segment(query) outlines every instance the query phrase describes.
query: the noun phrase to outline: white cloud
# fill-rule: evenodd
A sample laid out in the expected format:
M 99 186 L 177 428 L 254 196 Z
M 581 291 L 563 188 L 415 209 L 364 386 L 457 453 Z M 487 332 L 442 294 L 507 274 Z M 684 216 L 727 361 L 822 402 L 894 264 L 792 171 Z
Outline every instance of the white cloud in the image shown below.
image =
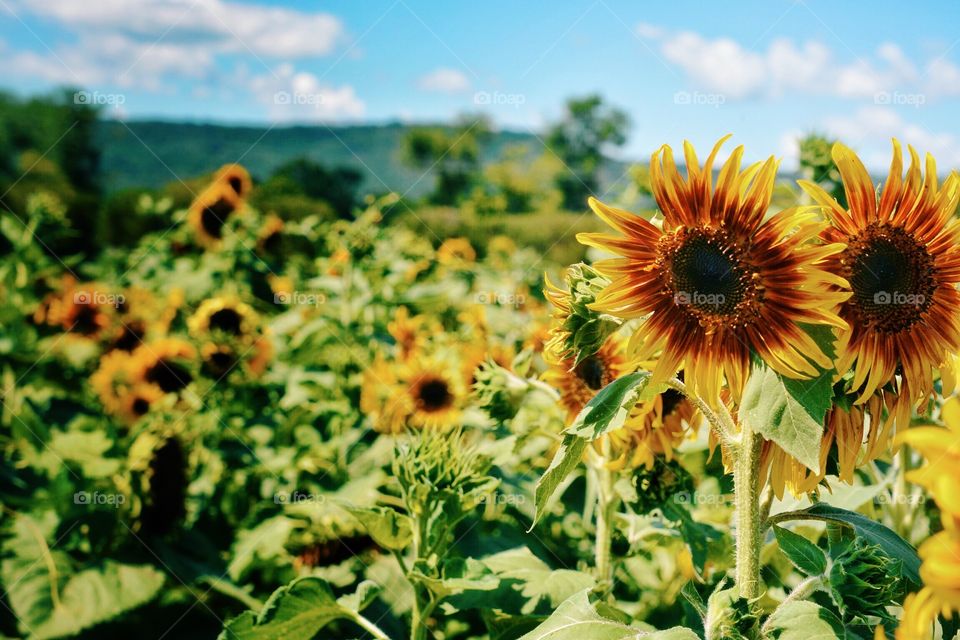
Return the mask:
M 832 50 L 823 43 L 811 40 L 800 43 L 784 38 L 775 39 L 764 49 L 750 50 L 731 38 L 710 38 L 688 31 L 672 33 L 652 25 L 642 24 L 637 27 L 638 34 L 656 41 L 665 60 L 679 67 L 697 87 L 722 94 L 731 99 L 759 96 L 778 96 L 790 92 L 818 95 L 874 98 L 880 93 L 911 92 L 915 95 L 960 95 L 960 68 L 943 59 L 931 61 L 922 75 L 917 67 L 895 43 L 882 43 L 873 54 L 847 63 L 837 61 Z
M 320 78 L 311 73 L 297 70 L 290 64 L 283 64 L 272 74 L 257 75 L 249 79 L 249 87 L 256 100 L 267 107 L 268 114 L 273 122 L 320 122 L 359 119 L 365 114 L 365 103 L 357 96 L 353 87 L 348 85 L 336 87 L 323 84 Z
M 449 68 L 439 68 L 421 77 L 418 81 L 418 86 L 423 90 L 428 91 L 446 93 L 461 93 L 470 90 L 470 83 L 465 74 L 458 70 Z
M 960 142 L 954 134 L 931 131 L 921 124 L 907 121 L 899 112 L 889 107 L 875 106 L 861 108 L 852 115 L 832 117 L 825 120 L 825 128 L 828 134 L 857 149 L 866 165 L 877 172 L 889 167 L 891 150 L 890 139 L 895 137 L 905 145 L 910 143 L 922 154 L 928 151 L 937 158 L 942 171 L 960 165 Z

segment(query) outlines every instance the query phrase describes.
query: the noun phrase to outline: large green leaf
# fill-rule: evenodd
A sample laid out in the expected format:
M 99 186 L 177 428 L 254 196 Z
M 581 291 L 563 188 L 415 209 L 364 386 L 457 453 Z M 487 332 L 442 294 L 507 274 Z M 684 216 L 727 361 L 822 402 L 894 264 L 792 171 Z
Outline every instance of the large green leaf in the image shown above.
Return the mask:
M 779 445 L 782 449 L 812 470 L 819 471 L 820 446 L 823 435 L 823 422 L 832 398 L 831 372 L 822 372 L 819 376 L 809 380 L 795 380 L 783 377 L 765 365 L 755 364 L 745 387 L 739 411 L 740 419 L 755 432 Z
M 826 571 L 827 565 L 826 555 L 819 547 L 802 536 L 782 527 L 774 526 L 774 532 L 781 550 L 796 567 L 800 571 L 809 576 L 820 575 Z
M 824 503 L 818 503 L 807 509 L 780 514 L 770 520 L 777 522 L 792 520 L 814 520 L 840 523 L 851 526 L 857 535 L 874 544 L 879 545 L 884 552 L 892 558 L 902 560 L 904 577 L 916 585 L 920 584 L 919 568 L 920 560 L 914 548 L 897 534 L 885 526 L 858 513 L 846 510 Z
M 622 427 L 630 411 L 650 391 L 646 388 L 650 373 L 635 372 L 617 379 L 599 391 L 587 404 L 573 422 L 564 432 L 564 438 L 550 465 L 537 484 L 535 492 L 535 517 L 530 529 L 542 516 L 548 502 L 560 485 L 579 464 L 587 445 L 605 434 Z
M 367 585 L 361 584 L 358 595 L 337 600 L 327 582 L 317 577 L 306 577 L 297 579 L 274 592 L 259 614 L 248 611 L 227 622 L 217 640 L 312 640 L 325 626 L 338 619 L 355 619 L 357 614 L 351 605 L 367 603 L 370 591 Z
M 601 616 L 589 601 L 587 589 L 572 596 L 562 603 L 552 615 L 532 631 L 523 636 L 518 640 L 636 640 L 641 637 L 650 640 L 697 640 L 697 636 L 692 630 L 678 627 L 668 630 L 645 633 L 637 629 Z
M 385 549 L 399 551 L 405 549 L 410 543 L 412 539 L 412 525 L 409 517 L 392 509 L 385 507 L 362 508 L 344 504 L 344 508 L 360 521 L 371 538 L 379 545 Z
M 7 592 L 7 598 L 20 623 L 21 630 L 32 638 L 42 639 L 67 637 L 114 618 L 151 600 L 158 594 L 164 582 L 164 574 L 150 565 L 130 565 L 108 560 L 77 568 L 67 553 L 49 547 L 56 519 L 48 513 L 36 518 L 25 515 L 18 515 L 12 523 L 12 536 L 4 546 L 5 553 L 12 554 L 0 564 L 0 576 Z
M 516 593 L 520 593 L 526 601 L 520 609 L 521 614 L 534 613 L 541 601 L 548 602 L 552 610 L 574 594 L 593 587 L 596 581 L 592 575 L 578 571 L 567 569 L 553 570 L 526 547 L 505 551 L 483 559 L 483 563 L 497 575 L 506 589 L 511 600 L 516 601 Z
M 646 372 L 635 372 L 618 378 L 603 388 L 588 402 L 565 432 L 592 441 L 611 431 L 618 429 L 623 426 L 630 412 L 643 397 L 650 374 Z
M 812 602 L 800 600 L 786 603 L 775 610 L 765 625 L 770 637 L 779 640 L 838 640 L 846 637 L 843 625 L 836 615 L 829 610 Z

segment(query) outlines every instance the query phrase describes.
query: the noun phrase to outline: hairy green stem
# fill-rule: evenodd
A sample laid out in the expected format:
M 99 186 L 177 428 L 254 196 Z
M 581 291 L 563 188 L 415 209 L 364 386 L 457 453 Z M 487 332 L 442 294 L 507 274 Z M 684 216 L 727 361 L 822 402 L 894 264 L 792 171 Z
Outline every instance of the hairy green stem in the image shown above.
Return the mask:
M 824 576 L 810 576 L 805 579 L 793 589 L 777 607 L 779 609 L 791 603 L 805 599 L 824 586 Z M 771 615 L 761 629 L 761 633 L 767 633 L 770 629 L 770 621 L 775 618 Z
M 759 472 L 762 438 L 747 425 L 741 425 L 740 441 L 735 449 L 734 472 L 734 480 L 736 519 L 736 583 L 741 597 L 752 601 L 760 597 L 760 556 L 762 537 L 760 517 L 760 483 Z
M 614 473 L 605 466 L 601 466 L 596 469 L 598 478 L 598 500 L 595 547 L 595 559 L 596 577 L 603 593 L 609 593 L 613 587 L 613 567 L 611 555 L 613 528 L 613 522 L 618 506 L 618 501 L 614 488 Z M 607 462 L 606 454 L 602 461 Z
M 373 623 L 361 614 L 357 612 L 351 612 L 350 619 L 373 636 L 377 640 L 390 640 L 389 636 Z

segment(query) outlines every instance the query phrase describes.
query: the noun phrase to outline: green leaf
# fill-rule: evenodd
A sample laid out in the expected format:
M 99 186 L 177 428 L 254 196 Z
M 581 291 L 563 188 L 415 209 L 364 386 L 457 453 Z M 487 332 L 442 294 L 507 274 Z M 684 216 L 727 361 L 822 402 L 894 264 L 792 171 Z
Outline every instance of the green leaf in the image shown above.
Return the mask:
M 535 515 L 530 530 L 534 527 L 544 513 L 548 502 L 564 479 L 579 466 L 588 443 L 585 439 L 572 435 L 565 435 L 563 440 L 550 465 L 538 481 L 535 490 Z
M 586 405 L 565 433 L 575 435 L 590 441 L 594 441 L 606 433 L 616 430 L 623 426 L 630 412 L 643 397 L 650 374 L 646 372 L 636 372 L 621 377 L 612 382 L 599 391 Z
M 842 623 L 831 611 L 813 602 L 801 600 L 787 603 L 777 608 L 764 626 L 770 630 L 770 637 L 779 640 L 832 640 L 841 639 L 846 637 Z
M 637 629 L 602 617 L 588 599 L 589 590 L 583 590 L 564 601 L 551 616 L 532 631 L 523 636 L 518 640 L 583 640 L 587 637 L 591 640 L 634 640 L 641 634 Z M 690 635 L 691 640 L 695 639 L 696 635 Z
M 858 513 L 841 509 L 825 503 L 818 503 L 807 509 L 776 515 L 776 521 L 795 520 L 805 520 L 832 521 L 848 525 L 853 528 L 857 535 L 871 543 L 879 545 L 889 557 L 902 560 L 904 577 L 916 585 L 921 584 L 919 573 L 920 560 L 914 548 L 893 531 L 881 524 Z
M 381 592 L 382 588 L 376 583 L 371 580 L 364 580 L 358 586 L 354 593 L 338 598 L 338 603 L 349 610 L 360 612 L 372 603 Z
M 357 610 L 344 604 L 364 601 L 369 593 L 363 582 L 358 590 L 365 592 L 337 600 L 327 582 L 317 577 L 306 577 L 297 579 L 275 591 L 258 614 L 248 611 L 227 622 L 217 640 L 311 640 L 316 637 L 319 631 L 336 619 L 355 619 Z
M 719 531 L 710 525 L 696 521 L 688 510 L 683 504 L 667 502 L 660 507 L 665 519 L 676 523 L 683 538 L 690 550 L 693 563 L 698 572 L 702 573 L 709 554 L 709 545 L 711 541 L 721 539 L 722 535 Z
M 499 585 L 499 579 L 480 561 L 470 558 L 463 559 L 457 558 L 446 561 L 443 565 L 440 578 L 431 577 L 419 572 L 414 571 L 409 574 L 410 580 L 425 585 L 435 596 L 439 600 L 451 596 L 475 591 L 486 592 L 495 590 Z
M 802 536 L 782 527 L 774 526 L 773 528 L 780 548 L 787 557 L 800 571 L 809 576 L 821 575 L 826 571 L 827 563 L 826 555 L 819 547 Z
M 129 565 L 108 560 L 77 569 L 66 552 L 50 549 L 47 541 L 51 539 L 56 518 L 48 513 L 38 519 L 27 515 L 17 515 L 12 526 L 12 536 L 4 546 L 4 551 L 11 555 L 0 564 L 0 577 L 7 590 L 7 599 L 21 624 L 21 630 L 35 639 L 58 638 L 76 635 L 83 630 L 112 619 L 153 599 L 160 592 L 165 578 L 162 572 L 149 565 Z
M 820 376 L 809 380 L 795 380 L 783 377 L 767 366 L 754 365 L 744 391 L 739 413 L 740 419 L 754 431 L 777 444 L 793 457 L 812 470 L 820 471 L 820 447 L 823 434 L 823 422 L 833 396 L 830 372 L 822 372 Z
M 344 504 L 342 506 L 361 522 L 368 534 L 377 544 L 386 549 L 396 551 L 404 550 L 412 542 L 412 525 L 409 517 L 390 508 L 383 507 L 362 508 Z
M 484 558 L 483 563 L 500 579 L 501 585 L 505 588 L 508 601 L 515 602 L 518 591 L 526 601 L 520 609 L 521 614 L 532 614 L 543 600 L 553 609 L 557 608 L 562 602 L 580 591 L 593 588 L 596 582 L 593 576 L 579 571 L 564 569 L 553 570 L 542 560 L 536 556 L 527 548 L 523 547 L 506 551 Z

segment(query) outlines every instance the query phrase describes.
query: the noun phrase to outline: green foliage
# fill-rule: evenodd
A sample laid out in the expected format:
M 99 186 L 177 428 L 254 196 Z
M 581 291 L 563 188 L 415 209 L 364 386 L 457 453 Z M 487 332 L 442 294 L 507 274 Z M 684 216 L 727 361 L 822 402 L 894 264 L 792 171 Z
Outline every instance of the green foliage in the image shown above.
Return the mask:
M 832 159 L 831 152 L 833 146 L 836 141 L 819 134 L 813 133 L 806 136 L 799 141 L 799 156 L 800 172 L 804 179 L 817 183 L 845 207 L 846 200 L 839 171 Z
M 827 559 L 823 551 L 813 543 L 802 536 L 782 527 L 774 526 L 774 531 L 781 550 L 799 571 L 809 576 L 823 575 L 827 568 Z
M 404 139 L 402 153 L 405 160 L 412 166 L 435 174 L 436 183 L 431 198 L 434 203 L 444 205 L 454 204 L 462 198 L 478 178 L 481 164 L 480 146 L 489 134 L 490 125 L 483 116 L 471 117 L 464 116 L 459 124 L 451 129 L 443 127 L 422 127 L 411 130 Z
M 794 601 L 776 610 L 768 621 L 766 627 L 769 631 L 769 637 L 781 640 L 808 640 L 815 638 L 824 640 L 841 639 L 848 637 L 840 620 L 828 609 L 813 602 L 805 601 Z
M 563 195 L 563 207 L 572 210 L 579 210 L 584 207 L 588 196 L 596 193 L 599 185 L 598 176 L 604 151 L 612 147 L 619 147 L 625 143 L 629 120 L 625 112 L 605 105 L 600 95 L 591 95 L 580 98 L 574 98 L 567 101 L 563 119 L 552 127 L 546 137 L 548 149 L 562 160 L 567 170 L 558 174 L 556 183 Z

